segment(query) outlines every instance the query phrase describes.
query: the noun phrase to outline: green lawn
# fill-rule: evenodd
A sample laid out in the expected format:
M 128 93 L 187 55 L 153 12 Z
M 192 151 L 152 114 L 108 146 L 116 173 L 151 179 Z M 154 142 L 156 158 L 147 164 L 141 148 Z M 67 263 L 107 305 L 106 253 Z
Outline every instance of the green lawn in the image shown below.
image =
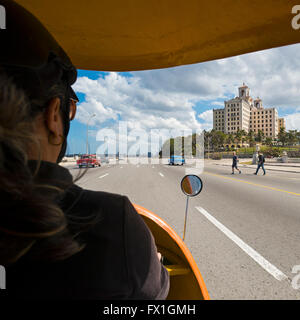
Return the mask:
M 241 162 L 240 163 L 240 164 L 244 164 L 248 165 L 252 164 L 252 161 L 243 161 Z

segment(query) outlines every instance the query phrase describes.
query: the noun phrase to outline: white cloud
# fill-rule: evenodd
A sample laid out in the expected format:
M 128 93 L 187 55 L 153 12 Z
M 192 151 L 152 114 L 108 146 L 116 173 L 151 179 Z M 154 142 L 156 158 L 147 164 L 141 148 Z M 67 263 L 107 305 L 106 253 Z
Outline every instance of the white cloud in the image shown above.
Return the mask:
M 224 102 L 216 101 L 211 102 L 211 105 L 214 106 L 219 106 L 224 107 Z
M 203 126 L 202 124 L 203 129 L 209 130 L 213 128 L 213 110 L 208 110 L 198 115 L 198 118 L 202 120 L 203 122 Z
M 197 120 L 195 111 L 193 110 L 194 104 L 190 96 L 181 93 L 169 92 L 158 92 L 145 87 L 140 79 L 135 76 L 129 78 L 117 73 L 110 73 L 103 78 L 93 80 L 81 76 L 73 87 L 78 92 L 85 93 L 85 101 L 78 105 L 78 113 L 77 120 L 86 124 L 91 114 L 95 113 L 97 117 L 90 119 L 90 124 L 95 125 L 102 126 L 105 121 L 110 120 L 116 120 L 120 117 L 123 120 L 128 122 L 128 127 L 132 129 L 141 128 L 147 129 L 162 128 L 172 129 L 174 128 L 183 130 L 188 128 L 200 130 L 201 126 Z
M 296 113 L 294 113 L 287 116 L 285 116 L 286 122 L 286 130 L 300 130 L 300 112 Z
M 213 122 L 213 112 L 212 110 L 208 110 L 198 115 L 199 118 L 205 120 L 207 122 Z
M 132 72 L 130 77 L 126 77 L 120 73 L 109 73 L 103 78 L 92 80 L 86 77 L 80 77 L 74 86 L 75 91 L 85 93 L 85 102 L 79 104 L 77 119 L 81 122 L 86 123 L 92 113 L 97 113 L 96 117 L 91 119 L 90 124 L 100 127 L 106 126 L 107 121 L 121 119 L 127 121 L 129 129 L 151 129 L 155 128 L 178 129 L 186 129 L 190 128 L 199 130 L 212 128 L 212 111 L 195 110 L 202 102 L 212 101 L 211 106 L 224 106 L 220 99 L 227 100 L 237 95 L 237 89 L 244 81 L 250 88 L 251 97 L 261 96 L 265 107 L 276 107 L 283 111 L 288 109 L 296 112 L 286 118 L 287 128 L 299 128 L 300 92 L 300 44 L 298 44 L 215 61 L 166 69 Z
M 237 87 L 244 82 L 250 87 L 250 93 L 253 97 L 260 96 L 265 106 L 272 107 L 296 108 L 300 106 L 300 44 L 247 54 L 220 60 L 191 65 L 183 66 L 164 70 L 144 71 L 132 73 L 138 75 L 143 83 L 148 88 L 161 92 L 178 92 L 183 93 L 197 100 L 213 100 L 222 98 L 227 99 L 237 95 Z

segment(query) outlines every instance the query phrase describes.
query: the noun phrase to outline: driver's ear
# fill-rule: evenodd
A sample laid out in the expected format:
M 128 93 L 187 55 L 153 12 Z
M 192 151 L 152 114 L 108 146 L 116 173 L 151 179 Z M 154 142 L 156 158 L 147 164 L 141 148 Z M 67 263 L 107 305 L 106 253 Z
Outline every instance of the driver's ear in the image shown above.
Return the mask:
M 56 98 L 52 98 L 48 104 L 47 108 L 45 112 L 45 123 L 46 127 L 50 132 L 53 138 L 57 138 L 62 136 L 63 134 L 63 129 L 61 116 L 60 109 L 60 105 L 61 103 L 59 97 L 54 97 Z

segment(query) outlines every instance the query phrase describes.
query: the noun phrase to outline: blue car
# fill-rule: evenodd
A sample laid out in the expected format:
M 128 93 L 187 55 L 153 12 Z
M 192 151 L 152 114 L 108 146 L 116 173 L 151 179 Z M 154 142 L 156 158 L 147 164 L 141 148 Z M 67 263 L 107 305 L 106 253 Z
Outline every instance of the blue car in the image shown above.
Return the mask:
M 175 156 L 171 156 L 169 160 L 169 165 L 181 165 L 185 164 L 185 159 L 181 156 L 177 156 L 173 155 Z

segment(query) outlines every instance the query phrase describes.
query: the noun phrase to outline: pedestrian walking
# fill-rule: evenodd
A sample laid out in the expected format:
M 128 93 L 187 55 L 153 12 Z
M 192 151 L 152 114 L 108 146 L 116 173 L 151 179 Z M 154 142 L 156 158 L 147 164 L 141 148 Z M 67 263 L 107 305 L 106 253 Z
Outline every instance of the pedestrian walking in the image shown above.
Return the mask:
M 236 152 L 233 152 L 233 156 L 232 160 L 233 158 L 232 167 L 232 174 L 234 174 L 234 169 L 238 170 L 239 172 L 239 174 L 241 174 L 241 170 L 240 169 L 239 170 L 237 166 L 238 160 L 238 156 L 237 158 Z
M 264 166 L 265 159 L 263 154 L 260 151 L 258 154 L 258 165 L 255 173 L 254 173 L 256 176 L 260 168 L 262 168 L 263 172 L 264 172 L 263 175 L 267 174 L 266 173 Z

